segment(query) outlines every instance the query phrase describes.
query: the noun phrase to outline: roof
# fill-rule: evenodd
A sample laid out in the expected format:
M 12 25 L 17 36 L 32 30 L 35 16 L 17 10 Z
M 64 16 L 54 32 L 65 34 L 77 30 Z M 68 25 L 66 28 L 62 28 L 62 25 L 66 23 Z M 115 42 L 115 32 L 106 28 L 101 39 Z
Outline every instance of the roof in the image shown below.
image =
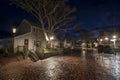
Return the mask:
M 13 35 L 10 31 L 0 30 L 0 39 L 10 38 L 14 36 Z M 23 19 L 17 27 L 16 25 L 16 28 L 20 25 L 25 23 L 32 26 L 32 27 L 36 27 L 40 28 L 38 27 L 39 25 L 31 21 L 24 19 Z M 17 34 L 16 33 L 16 35 L 17 35 Z

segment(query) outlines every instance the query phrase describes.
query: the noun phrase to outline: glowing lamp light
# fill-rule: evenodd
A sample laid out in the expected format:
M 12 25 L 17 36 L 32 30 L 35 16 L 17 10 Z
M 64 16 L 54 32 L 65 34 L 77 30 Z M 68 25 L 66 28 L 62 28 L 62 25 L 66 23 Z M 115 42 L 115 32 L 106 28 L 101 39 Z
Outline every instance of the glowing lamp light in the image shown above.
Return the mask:
M 113 35 L 113 38 L 116 38 L 116 35 Z
M 16 28 L 13 28 L 13 33 L 16 33 Z
M 112 39 L 109 41 L 115 42 L 116 40 L 117 39 Z
M 106 37 L 105 36 L 105 40 L 108 40 L 110 38 Z
M 50 36 L 50 40 L 53 40 L 54 39 L 53 35 L 51 38 Z
M 103 39 L 100 39 L 100 41 L 103 41 Z

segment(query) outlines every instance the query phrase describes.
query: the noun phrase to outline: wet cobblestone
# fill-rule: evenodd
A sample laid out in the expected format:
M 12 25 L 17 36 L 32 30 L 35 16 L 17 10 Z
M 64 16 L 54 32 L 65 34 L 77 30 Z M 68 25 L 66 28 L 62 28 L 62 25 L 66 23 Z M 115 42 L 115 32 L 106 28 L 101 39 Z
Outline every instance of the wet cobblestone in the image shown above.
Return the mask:
M 55 56 L 47 59 L 36 61 L 38 62 L 33 62 L 26 60 L 18 62 L 15 62 L 2 66 L 0 70 L 0 80 L 117 80 L 111 73 L 106 70 L 105 66 L 103 66 L 100 64 L 98 63 L 101 61 L 95 59 L 92 55 L 94 54 L 90 53 L 86 53 L 88 54 L 81 53 L 83 54 L 74 55 L 68 56 L 70 55 L 63 55 Z

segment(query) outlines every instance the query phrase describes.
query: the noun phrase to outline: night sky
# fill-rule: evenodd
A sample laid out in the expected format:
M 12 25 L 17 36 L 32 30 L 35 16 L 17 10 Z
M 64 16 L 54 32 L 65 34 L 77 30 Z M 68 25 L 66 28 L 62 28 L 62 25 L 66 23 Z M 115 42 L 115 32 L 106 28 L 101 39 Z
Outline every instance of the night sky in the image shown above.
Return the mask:
M 120 24 L 120 0 L 69 0 L 68 4 L 73 7 L 76 7 L 77 8 L 77 12 L 75 14 L 77 17 L 77 21 L 75 22 L 79 22 L 82 23 L 82 28 L 91 29 L 97 27 L 109 26 L 108 25 Z M 16 25 L 20 23 L 23 19 L 27 19 L 35 22 L 38 21 L 29 13 L 28 13 L 22 9 L 17 7 L 14 5 L 10 5 L 10 1 L 8 0 L 0 0 L 0 31 L 8 31 L 10 32 L 11 28 L 12 25 Z M 2 32 L 0 32 L 1 35 Z

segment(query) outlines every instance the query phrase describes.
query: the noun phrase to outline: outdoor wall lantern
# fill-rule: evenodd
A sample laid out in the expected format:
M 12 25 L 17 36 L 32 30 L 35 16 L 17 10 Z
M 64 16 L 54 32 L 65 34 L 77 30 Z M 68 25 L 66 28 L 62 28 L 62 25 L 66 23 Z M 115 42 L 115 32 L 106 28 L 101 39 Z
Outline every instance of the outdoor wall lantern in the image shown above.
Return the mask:
M 13 28 L 13 32 L 15 35 L 16 31 L 16 28 Z

